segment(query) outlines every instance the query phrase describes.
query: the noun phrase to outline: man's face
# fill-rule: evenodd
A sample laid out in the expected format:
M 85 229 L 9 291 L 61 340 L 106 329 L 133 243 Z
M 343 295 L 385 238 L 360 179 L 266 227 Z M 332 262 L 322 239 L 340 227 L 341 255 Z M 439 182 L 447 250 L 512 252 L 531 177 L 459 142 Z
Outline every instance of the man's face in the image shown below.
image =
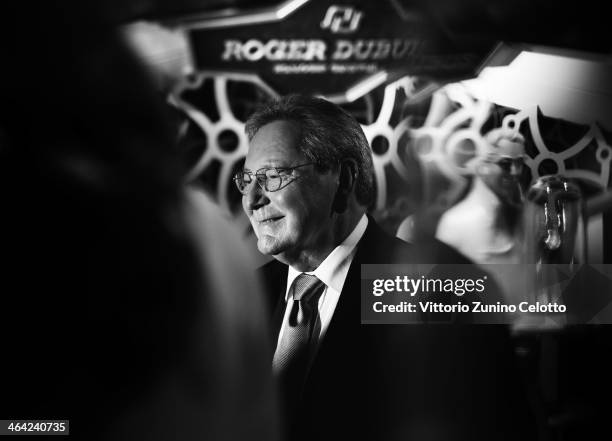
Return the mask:
M 483 162 L 482 172 L 478 174 L 487 185 L 498 197 L 504 204 L 515 206 L 522 204 L 522 192 L 520 186 L 520 178 L 522 173 L 524 148 L 522 144 L 503 139 L 499 141 L 494 154 L 489 155 Z
M 294 169 L 291 176 L 292 181 L 277 191 L 267 191 L 259 186 L 257 182 L 253 182 L 242 199 L 243 207 L 252 225 L 258 240 L 257 245 L 261 253 L 274 256 L 280 261 L 290 264 L 311 254 L 331 251 L 335 245 L 332 238 L 334 220 L 337 216 L 332 216 L 332 205 L 338 186 L 337 174 L 332 172 L 319 173 L 313 164 Z M 283 168 L 293 167 L 311 162 L 297 149 L 299 138 L 299 128 L 290 121 L 274 121 L 260 128 L 251 141 L 244 168 L 254 173 L 261 169 L 270 167 Z

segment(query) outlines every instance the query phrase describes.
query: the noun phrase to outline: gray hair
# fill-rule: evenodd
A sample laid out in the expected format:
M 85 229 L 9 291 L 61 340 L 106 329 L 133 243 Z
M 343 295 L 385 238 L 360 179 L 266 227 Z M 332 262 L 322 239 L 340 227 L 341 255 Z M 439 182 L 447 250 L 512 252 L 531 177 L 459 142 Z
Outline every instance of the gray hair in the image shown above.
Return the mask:
M 246 122 L 245 131 L 249 140 L 253 138 L 260 128 L 272 122 L 280 120 L 293 122 L 301 128 L 300 141 L 298 147 L 307 159 L 316 164 L 317 169 L 321 171 L 327 171 L 338 166 L 344 158 L 356 161 L 358 174 L 356 179 L 355 194 L 357 201 L 361 204 L 367 206 L 372 202 L 374 195 L 374 174 L 371 149 L 360 125 L 348 112 L 336 105 L 324 99 L 301 95 L 288 95 L 265 105 L 252 114 Z

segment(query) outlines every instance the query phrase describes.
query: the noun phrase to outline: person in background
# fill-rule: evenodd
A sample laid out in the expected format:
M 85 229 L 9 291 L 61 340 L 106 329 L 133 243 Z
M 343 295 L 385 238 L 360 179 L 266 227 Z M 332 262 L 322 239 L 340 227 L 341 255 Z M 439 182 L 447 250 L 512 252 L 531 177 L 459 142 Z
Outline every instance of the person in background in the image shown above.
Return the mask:
M 518 131 L 506 128 L 496 128 L 485 136 L 486 150 L 473 159 L 471 166 L 474 170 L 473 181 L 467 195 L 442 215 L 437 226 L 436 237 L 459 251 L 477 263 L 521 263 L 521 210 L 523 202 L 520 179 L 524 164 L 524 139 Z

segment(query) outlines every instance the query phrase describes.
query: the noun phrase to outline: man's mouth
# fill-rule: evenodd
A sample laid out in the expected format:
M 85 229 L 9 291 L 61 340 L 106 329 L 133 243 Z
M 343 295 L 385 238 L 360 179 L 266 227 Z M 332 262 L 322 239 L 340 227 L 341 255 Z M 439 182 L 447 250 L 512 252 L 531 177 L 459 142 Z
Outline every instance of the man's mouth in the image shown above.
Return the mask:
M 285 216 L 274 216 L 272 217 L 268 217 L 261 220 L 258 220 L 258 223 L 263 225 L 270 224 L 283 218 Z

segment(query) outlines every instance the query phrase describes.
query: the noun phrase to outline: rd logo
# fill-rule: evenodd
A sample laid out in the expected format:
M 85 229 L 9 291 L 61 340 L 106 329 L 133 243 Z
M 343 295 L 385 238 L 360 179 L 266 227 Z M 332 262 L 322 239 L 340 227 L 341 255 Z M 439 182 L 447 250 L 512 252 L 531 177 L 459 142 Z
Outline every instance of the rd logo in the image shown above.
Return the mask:
M 358 29 L 360 21 L 363 15 L 361 12 L 351 7 L 345 6 L 332 5 L 328 9 L 324 18 L 321 24 L 321 29 L 328 29 L 333 33 L 341 33 L 345 34 L 354 32 Z

